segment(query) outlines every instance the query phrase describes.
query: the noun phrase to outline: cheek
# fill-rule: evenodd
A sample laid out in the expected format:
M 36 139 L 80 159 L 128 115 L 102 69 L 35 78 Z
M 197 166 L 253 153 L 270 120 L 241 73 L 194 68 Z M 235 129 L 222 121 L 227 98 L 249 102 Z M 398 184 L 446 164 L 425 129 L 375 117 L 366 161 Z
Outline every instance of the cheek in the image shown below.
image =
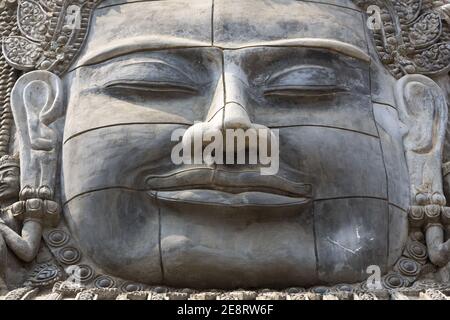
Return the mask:
M 7 177 L 2 181 L 5 183 L 9 186 L 11 187 L 9 188 L 19 189 L 20 181 L 19 182 L 19 177 L 15 176 L 13 177 Z
M 146 189 L 146 177 L 151 174 L 160 174 L 169 170 L 174 166 L 171 160 L 171 151 L 176 142 L 171 142 L 171 134 L 176 129 L 185 127 L 180 125 L 168 124 L 132 124 L 128 125 L 120 125 L 89 131 L 66 141 L 63 148 L 63 174 L 66 197 L 70 198 L 90 190 L 120 186 L 135 189 Z
M 280 167 L 286 165 L 306 176 L 304 182 L 313 184 L 314 199 L 324 199 L 350 197 L 371 197 L 385 199 L 387 191 L 387 183 L 382 154 L 378 138 L 355 132 L 334 128 L 307 126 L 304 127 L 280 128 Z

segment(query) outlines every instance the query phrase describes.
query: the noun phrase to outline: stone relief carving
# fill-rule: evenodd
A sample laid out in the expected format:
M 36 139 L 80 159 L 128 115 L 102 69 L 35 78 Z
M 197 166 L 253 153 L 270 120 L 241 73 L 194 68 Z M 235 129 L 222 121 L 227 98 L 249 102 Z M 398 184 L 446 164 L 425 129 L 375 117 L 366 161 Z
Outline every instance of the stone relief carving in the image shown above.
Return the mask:
M 91 12 L 98 0 L 80 0 L 66 1 L 62 0 L 42 1 L 31 1 L 19 1 L 17 8 L 17 15 L 19 31 L 7 38 L 3 43 L 3 54 L 11 65 L 20 70 L 30 70 L 35 69 L 48 70 L 59 74 L 65 72 L 76 53 L 80 48 L 85 37 Z
M 8 299 L 31 299 L 41 293 L 55 299 L 180 299 L 246 297 L 253 299 L 318 299 L 334 294 L 341 298 L 375 299 L 381 295 L 369 292 L 366 269 L 373 264 L 380 268 L 382 289 L 391 291 L 391 299 L 402 295 L 393 291 L 406 288 L 439 298 L 450 279 L 450 213 L 446 198 L 448 163 L 443 164 L 448 123 L 448 73 L 450 69 L 450 4 L 444 1 L 365 1 L 300 1 L 263 2 L 255 0 L 203 1 L 174 0 L 133 2 L 106 0 L 0 0 L 0 32 L 3 50 L 0 59 L 0 206 L 0 292 Z M 182 165 L 171 163 L 172 131 L 186 129 L 183 145 L 191 144 L 198 127 L 203 132 L 254 128 L 280 131 L 279 173 L 261 177 L 258 165 Z M 380 9 L 381 28 L 366 29 L 367 7 L 375 5 Z M 212 293 L 206 289 L 232 290 L 238 288 L 292 288 L 285 291 Z M 9 256 L 16 260 L 23 283 L 13 283 Z M 188 23 L 178 16 L 180 8 L 191 14 Z M 258 138 L 260 143 L 270 150 L 270 138 Z M 249 8 L 258 8 L 255 18 L 245 15 Z
M 391 1 L 365 0 L 358 0 L 357 2 L 361 7 L 366 8 L 371 5 L 379 5 L 382 24 L 379 28 L 372 29 L 377 51 L 380 58 L 394 76 L 398 78 L 406 74 L 423 74 L 430 75 L 448 72 L 450 67 L 450 48 L 448 24 L 443 24 L 442 20 L 448 20 L 448 3 L 441 1 L 436 2 L 419 0 L 408 1 L 396 0 Z
M 438 85 L 428 78 L 417 75 L 409 75 L 397 81 L 397 104 L 399 108 L 402 122 L 409 126 L 409 132 L 404 139 L 405 149 L 410 175 L 411 190 L 413 199 L 410 214 L 414 227 L 418 226 L 422 223 L 426 236 L 426 241 L 431 262 L 439 266 L 445 266 L 449 261 L 449 249 L 450 241 L 444 243 L 444 236 L 445 226 L 448 226 L 449 208 L 445 206 L 446 200 L 443 194 L 442 178 L 441 171 L 435 169 L 441 166 L 443 146 L 448 116 L 447 103 L 444 94 Z

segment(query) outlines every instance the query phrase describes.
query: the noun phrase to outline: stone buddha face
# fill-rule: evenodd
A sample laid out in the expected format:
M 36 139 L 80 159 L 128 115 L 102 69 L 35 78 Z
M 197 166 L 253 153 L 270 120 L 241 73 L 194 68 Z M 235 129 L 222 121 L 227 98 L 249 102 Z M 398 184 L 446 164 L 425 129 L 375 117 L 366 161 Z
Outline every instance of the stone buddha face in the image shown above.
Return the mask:
M 65 217 L 82 250 L 103 272 L 134 281 L 175 286 L 232 288 L 306 286 L 360 281 L 367 277 L 366 268 L 376 264 L 384 273 L 396 262 L 407 239 L 408 228 L 406 211 L 410 200 L 409 179 L 402 141 L 404 130 L 400 122 L 392 89 L 394 80 L 375 59 L 375 51 L 369 42 L 363 15 L 351 1 L 227 0 L 179 0 L 134 2 L 106 0 L 96 10 L 81 54 L 63 79 L 67 92 L 67 109 L 62 152 L 62 185 Z M 220 129 L 246 128 L 258 124 L 279 132 L 279 172 L 274 176 L 261 176 L 258 165 L 176 165 L 171 160 L 172 149 L 178 143 L 170 138 L 175 129 L 187 129 L 199 122 L 217 123 Z

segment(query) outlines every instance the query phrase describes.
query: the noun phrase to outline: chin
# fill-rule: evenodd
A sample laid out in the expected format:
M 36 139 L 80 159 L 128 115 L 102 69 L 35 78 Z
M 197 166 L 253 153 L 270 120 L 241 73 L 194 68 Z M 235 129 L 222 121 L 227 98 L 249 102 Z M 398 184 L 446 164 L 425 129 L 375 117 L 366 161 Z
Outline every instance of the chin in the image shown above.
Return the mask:
M 177 188 L 171 191 L 139 191 L 112 189 L 93 192 L 75 199 L 66 205 L 65 214 L 73 236 L 77 239 L 86 259 L 90 259 L 103 272 L 125 280 L 154 285 L 167 285 L 175 287 L 210 288 L 283 288 L 291 286 L 302 286 L 307 287 L 323 283 L 331 284 L 361 281 L 367 276 L 365 272 L 367 266 L 380 263 L 380 257 L 386 255 L 385 236 L 379 236 L 387 230 L 382 218 L 384 204 L 380 201 L 335 200 L 317 206 L 308 195 L 291 197 L 281 196 L 273 191 L 250 191 L 250 186 L 239 192 L 210 186 L 206 189 Z M 356 239 L 357 235 L 361 235 L 361 248 L 352 248 L 349 244 Z M 363 226 L 359 223 L 364 219 L 370 222 Z M 337 244 L 348 247 L 344 252 Z M 93 225 L 97 226 L 94 233 L 89 227 Z M 385 273 L 385 261 L 380 267 Z M 348 212 L 349 207 L 357 209 L 353 212 Z M 357 227 L 360 234 L 353 234 Z M 347 252 L 356 249 L 353 254 Z

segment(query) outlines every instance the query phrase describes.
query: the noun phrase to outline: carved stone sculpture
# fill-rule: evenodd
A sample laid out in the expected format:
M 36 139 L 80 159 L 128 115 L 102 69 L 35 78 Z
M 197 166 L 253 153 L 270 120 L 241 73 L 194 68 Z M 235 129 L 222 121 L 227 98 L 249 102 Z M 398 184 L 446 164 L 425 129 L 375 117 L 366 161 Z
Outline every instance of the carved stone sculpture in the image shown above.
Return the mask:
M 189 294 L 161 292 L 160 287 L 212 289 L 312 287 L 311 293 L 325 296 L 332 292 L 370 291 L 372 284 L 388 290 L 414 286 L 425 278 L 437 283 L 450 281 L 450 209 L 447 205 L 450 187 L 450 155 L 448 115 L 450 56 L 450 4 L 446 1 L 416 0 L 332 0 L 310 1 L 278 0 L 171 0 L 157 1 L 93 0 L 0 0 L 2 49 L 0 73 L 0 153 L 20 155 L 20 182 L 0 190 L 0 203 L 9 213 L 8 220 L 0 220 L 0 254 L 14 256 L 24 279 L 22 284 L 0 283 L 12 291 L 6 298 L 26 299 L 54 287 L 50 296 L 58 300 L 68 296 L 84 299 L 128 297 L 130 292 L 151 292 L 153 297 Z M 369 270 L 378 270 L 379 279 L 371 283 Z M 1 259 L 0 271 L 8 269 L 6 257 Z M 76 282 L 75 286 L 59 282 L 63 277 Z M 196 157 L 214 149 L 205 161 Z M 228 132 L 247 134 L 242 141 Z

